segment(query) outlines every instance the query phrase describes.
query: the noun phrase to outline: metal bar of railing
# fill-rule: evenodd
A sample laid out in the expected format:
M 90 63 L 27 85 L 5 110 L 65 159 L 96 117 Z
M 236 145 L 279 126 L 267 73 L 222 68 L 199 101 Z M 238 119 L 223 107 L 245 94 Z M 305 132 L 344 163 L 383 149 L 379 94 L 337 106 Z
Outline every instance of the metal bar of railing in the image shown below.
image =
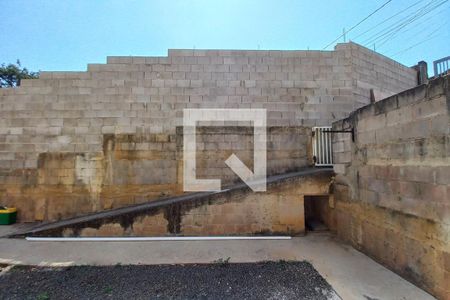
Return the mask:
M 325 145 L 325 157 L 324 155 L 325 163 L 328 164 L 329 164 L 329 151 L 328 134 L 326 133 L 324 133 Z
M 450 60 L 450 56 L 439 59 L 433 62 L 434 74 L 436 76 L 438 76 L 447 72 L 450 70 L 449 65 Z
M 323 128 L 320 129 L 320 133 L 322 144 L 322 165 L 326 164 L 325 159 L 325 153 L 326 149 L 325 142 L 325 134 L 323 132 Z
M 328 166 L 332 165 L 332 152 L 331 148 L 332 146 L 331 131 L 331 127 L 327 126 L 325 127 L 313 127 L 313 143 L 312 141 L 313 148 L 313 154 L 315 158 L 315 162 L 316 166 Z

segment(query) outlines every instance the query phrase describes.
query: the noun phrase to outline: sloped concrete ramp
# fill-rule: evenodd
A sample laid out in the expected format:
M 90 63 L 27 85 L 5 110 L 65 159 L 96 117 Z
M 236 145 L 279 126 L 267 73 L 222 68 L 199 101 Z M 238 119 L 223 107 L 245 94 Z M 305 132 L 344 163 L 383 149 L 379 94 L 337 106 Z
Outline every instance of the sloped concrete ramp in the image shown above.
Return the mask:
M 245 234 L 270 235 L 303 235 L 305 231 L 304 218 L 304 195 L 328 195 L 333 171 L 328 168 L 308 168 L 301 171 L 268 177 L 267 192 L 255 193 L 243 183 L 232 185 L 219 192 L 209 192 L 191 193 L 179 196 L 166 198 L 141 204 L 87 215 L 40 225 L 30 229 L 13 234 L 12 237 L 35 236 L 51 237 L 96 236 L 159 236 L 182 235 L 190 236 L 209 235 L 241 235 Z

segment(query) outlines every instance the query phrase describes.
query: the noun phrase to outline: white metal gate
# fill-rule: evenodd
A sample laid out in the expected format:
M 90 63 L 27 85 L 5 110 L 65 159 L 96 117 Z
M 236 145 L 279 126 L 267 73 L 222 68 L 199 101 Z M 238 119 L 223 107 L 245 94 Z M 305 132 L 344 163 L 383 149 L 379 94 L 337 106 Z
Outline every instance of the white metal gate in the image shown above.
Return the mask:
M 312 141 L 313 149 L 313 153 L 315 160 L 315 166 L 332 166 L 333 162 L 332 157 L 332 136 L 330 131 L 333 129 L 329 126 L 327 127 L 312 127 L 313 133 L 313 137 Z

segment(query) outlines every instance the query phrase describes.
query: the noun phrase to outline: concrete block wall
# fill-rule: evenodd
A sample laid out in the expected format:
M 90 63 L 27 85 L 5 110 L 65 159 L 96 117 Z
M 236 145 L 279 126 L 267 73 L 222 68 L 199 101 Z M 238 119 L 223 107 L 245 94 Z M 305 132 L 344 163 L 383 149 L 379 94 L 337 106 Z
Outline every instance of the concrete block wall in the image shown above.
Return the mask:
M 377 260 L 426 290 L 442 299 L 449 299 L 450 263 L 450 76 L 433 80 L 427 85 L 423 85 L 403 92 L 371 105 L 359 109 L 348 118 L 333 124 L 335 130 L 354 128 L 356 134 L 354 144 L 349 134 L 338 134 L 333 138 L 336 179 L 335 177 L 335 192 L 338 235 Z
M 110 183 L 93 179 L 100 165 L 107 171 L 105 148 L 106 137 L 113 135 L 124 136 L 128 135 L 145 136 L 149 139 L 159 135 L 167 137 L 176 133 L 176 127 L 182 125 L 182 109 L 187 108 L 267 108 L 268 126 L 287 127 L 330 125 L 334 121 L 345 117 L 365 100 L 369 93 L 366 89 L 359 90 L 358 80 L 366 82 L 362 78 L 367 66 L 359 61 L 363 59 L 375 61 L 370 67 L 376 70 L 369 83 L 381 89 L 389 81 L 389 91 L 397 92 L 416 82 L 411 75 L 414 71 L 354 44 L 338 45 L 334 51 L 264 51 L 208 50 L 169 50 L 168 57 L 108 57 L 106 64 L 89 64 L 86 72 L 42 72 L 39 79 L 22 81 L 22 87 L 10 89 L 0 89 L 0 203 L 20 207 L 19 217 L 24 220 L 34 220 L 35 208 L 53 197 L 53 189 L 37 193 L 41 185 L 37 177 L 41 173 L 38 162 L 41 153 L 72 154 L 72 158 L 89 157 L 88 163 L 79 158 L 79 169 L 92 174 L 88 176 L 89 180 L 79 180 L 73 175 L 66 177 L 66 181 L 73 179 L 86 191 L 78 196 L 83 202 L 92 203 L 90 210 L 103 209 L 104 191 L 99 192 L 99 188 Z M 122 182 L 130 181 L 127 171 L 133 173 L 134 191 L 145 199 L 149 190 L 152 194 L 165 193 L 171 189 L 172 173 L 161 176 L 161 182 L 153 182 L 144 171 L 138 171 L 132 163 L 120 161 L 114 171 L 114 180 Z M 174 162 L 164 162 L 164 158 L 143 158 L 138 164 L 152 169 L 173 170 Z M 284 171 L 291 160 L 285 156 L 291 151 L 291 144 L 286 143 L 287 150 L 280 153 L 273 167 Z M 79 206 L 67 199 L 68 214 L 75 214 Z M 173 147 L 172 143 L 162 141 L 161 148 L 147 150 L 165 152 L 165 147 Z M 300 149 L 291 154 L 299 161 L 306 149 Z M 119 198 L 115 184 L 110 184 L 112 193 L 109 198 Z M 385 73 L 402 80 L 383 80 Z M 58 182 L 60 177 L 55 177 L 44 182 Z M 124 204 L 131 202 L 124 199 L 116 202 Z M 40 217 L 48 218 L 49 214 L 38 213 Z M 75 166 L 70 172 L 77 173 Z M 148 147 L 143 142 L 139 147 Z M 105 172 L 111 177 L 112 171 Z M 61 156 L 64 161 L 69 157 Z
M 84 220 L 79 223 L 67 224 L 40 232 L 36 235 L 43 236 L 167 236 L 174 235 L 181 236 L 236 235 L 254 234 L 265 235 L 279 234 L 284 235 L 303 235 L 305 231 L 304 208 L 304 195 L 312 195 L 327 196 L 329 191 L 330 179 L 331 172 L 323 172 L 311 175 L 295 177 L 268 183 L 268 192 L 256 193 L 246 188 L 236 189 L 203 197 L 142 210 L 130 212 L 88 221 Z
M 351 73 L 353 93 L 356 99 L 356 108 L 370 104 L 370 89 L 373 89 L 376 102 L 402 91 L 416 86 L 418 81 L 417 71 L 412 68 L 403 65 L 395 61 L 381 55 L 367 48 L 361 47 L 360 45 L 350 42 L 351 43 L 338 44 L 336 48 L 338 50 L 345 51 L 345 56 L 341 59 L 351 66 L 345 68 L 345 72 Z
M 146 133 L 124 134 L 104 134 L 102 154 L 52 152 L 39 154 L 38 168 L 34 170 L 17 172 L 5 175 L 4 205 L 17 205 L 22 220 L 55 220 L 96 211 L 121 207 L 183 193 L 182 163 L 183 157 L 183 127 L 178 127 L 175 134 L 152 134 Z M 221 179 L 224 186 L 241 180 L 223 162 L 234 152 L 249 168 L 253 170 L 253 127 L 197 127 L 197 178 Z M 304 127 L 267 127 L 267 156 L 268 162 L 267 171 L 268 175 L 278 174 L 297 170 L 311 164 L 308 153 L 311 148 L 310 141 L 311 129 Z
M 215 179 L 220 178 L 224 184 L 240 181 L 239 177 L 225 164 L 225 160 L 229 158 L 232 153 L 239 157 L 250 170 L 253 170 L 253 158 L 254 154 L 253 139 L 253 127 L 223 127 L 197 127 L 197 144 L 196 159 L 197 167 L 196 172 L 198 178 L 211 179 Z M 281 174 L 288 172 L 296 171 L 300 168 L 310 166 L 312 163 L 310 152 L 311 152 L 311 131 L 309 127 L 294 126 L 290 127 L 267 127 L 267 175 Z M 182 139 L 182 132 L 178 132 L 177 138 Z M 182 159 L 181 155 L 182 148 L 179 149 L 180 159 Z

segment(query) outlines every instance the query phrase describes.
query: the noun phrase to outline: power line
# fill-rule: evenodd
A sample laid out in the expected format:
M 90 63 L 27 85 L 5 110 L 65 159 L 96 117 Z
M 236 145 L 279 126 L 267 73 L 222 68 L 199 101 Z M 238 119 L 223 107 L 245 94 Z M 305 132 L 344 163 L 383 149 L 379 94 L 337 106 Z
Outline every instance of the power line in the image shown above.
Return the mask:
M 439 34 L 433 35 L 437 32 L 446 25 L 447 25 L 448 22 L 446 22 L 440 26 L 427 35 L 423 40 L 417 43 L 412 45 L 407 48 L 400 51 L 390 56 L 396 56 L 403 53 L 408 51 L 426 42 L 439 36 Z
M 418 15 L 422 11 L 426 8 L 430 6 L 433 2 L 440 1 L 438 0 L 433 0 L 421 7 L 419 9 L 412 12 L 406 16 L 402 18 L 382 29 L 363 41 L 362 40 L 362 44 L 369 44 L 384 36 L 397 28 L 406 22 L 412 19 Z
M 434 22 L 430 22 L 427 26 L 423 26 L 421 29 L 421 30 L 413 32 L 412 34 L 407 36 L 403 36 L 404 40 L 412 40 L 417 39 L 417 38 L 421 33 L 426 32 L 431 28 L 434 27 L 440 23 Z M 411 29 L 415 29 L 417 27 L 412 27 L 414 28 L 410 28 L 404 31 L 403 34 L 404 34 L 411 30 Z M 430 21 L 431 19 L 431 17 L 426 20 L 423 21 L 425 22 Z M 444 24 L 447 23 L 446 21 Z M 439 27 L 441 27 L 440 25 Z
M 427 38 L 428 39 L 422 40 L 422 41 L 411 46 L 396 53 L 390 56 L 394 57 L 404 53 L 418 46 L 423 44 L 424 43 L 437 37 L 439 36 L 437 35 L 435 35 L 435 36 Z
M 413 7 L 422 2 L 422 0 L 419 0 L 410 6 L 404 9 L 388 18 L 379 23 L 367 30 L 353 38 L 354 41 L 356 39 L 371 31 L 377 27 L 383 24 L 397 16 Z
M 361 42 L 363 44 L 368 44 L 373 42 L 389 33 L 393 30 L 394 30 L 406 22 L 417 16 L 422 11 L 426 8 L 430 6 L 433 2 L 440 1 L 438 0 L 432 0 L 432 1 L 421 7 L 417 10 L 414 11 L 410 13 L 406 16 L 402 18 L 382 29 L 374 34 L 373 34 L 368 38 Z
M 329 47 L 329 46 L 333 44 L 347 33 L 348 33 L 362 23 L 373 15 L 384 7 L 393 0 L 389 0 L 386 2 L 381 6 L 371 13 L 366 17 L 341 35 L 334 40 L 322 49 L 324 50 Z
M 436 5 L 430 9 L 424 12 L 419 16 L 418 17 L 411 20 L 405 24 L 404 24 L 391 33 L 380 40 L 381 44 L 380 43 L 378 47 L 380 47 L 385 44 L 392 39 L 400 32 L 406 27 L 411 24 L 433 11 L 444 4 L 450 0 L 446 0 Z
M 446 11 L 450 7 L 446 7 L 437 13 L 430 16 L 426 19 L 424 20 L 416 26 L 407 28 L 404 31 L 403 29 L 402 38 L 405 40 L 413 39 L 417 39 L 417 36 L 422 33 L 439 24 L 441 19 L 436 19 L 436 16 L 440 15 L 441 14 Z M 405 36 L 405 33 L 409 32 L 414 29 L 418 28 L 422 29 L 420 30 L 412 33 L 411 35 Z M 426 24 L 426 26 L 419 26 L 422 24 Z M 433 22 L 435 19 L 439 21 L 437 21 Z M 378 46 L 382 46 L 384 43 L 383 44 Z M 447 22 L 443 23 L 446 24 Z
M 439 1 L 436 5 L 435 3 L 440 0 L 434 0 L 421 7 L 404 18 L 403 18 L 383 29 L 379 31 L 367 39 L 362 42 L 366 46 L 374 43 L 383 41 L 391 39 L 398 32 L 405 27 L 416 21 L 430 12 L 447 2 L 448 0 Z

